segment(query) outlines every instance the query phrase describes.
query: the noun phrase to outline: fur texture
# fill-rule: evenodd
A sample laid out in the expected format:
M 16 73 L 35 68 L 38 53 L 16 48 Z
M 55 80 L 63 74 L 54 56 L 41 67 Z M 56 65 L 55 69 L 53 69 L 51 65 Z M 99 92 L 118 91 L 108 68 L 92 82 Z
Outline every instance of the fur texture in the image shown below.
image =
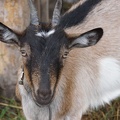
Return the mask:
M 55 28 L 47 29 L 42 29 L 42 24 L 36 37 L 35 27 L 30 25 L 25 34 L 19 38 L 21 53 L 23 57 L 24 76 L 23 85 L 19 85 L 19 90 L 21 95 L 23 110 L 27 120 L 48 120 L 50 115 L 52 117 L 51 120 L 80 120 L 83 114 L 90 108 L 95 108 L 106 103 L 110 103 L 111 100 L 114 99 L 120 95 L 120 81 L 119 83 L 120 75 L 120 43 L 120 31 L 119 26 L 120 22 L 119 18 L 120 8 L 119 6 L 120 2 L 119 0 L 103 0 L 97 1 L 87 0 L 81 4 L 75 5 L 75 10 L 73 9 L 62 17 L 59 24 Z M 7 42 L 10 43 L 10 41 L 4 39 L 3 42 Z M 1 33 L 2 38 L 4 38 L 4 34 Z M 74 15 L 77 19 L 73 18 Z M 83 10 L 85 10 L 85 15 L 83 11 Z

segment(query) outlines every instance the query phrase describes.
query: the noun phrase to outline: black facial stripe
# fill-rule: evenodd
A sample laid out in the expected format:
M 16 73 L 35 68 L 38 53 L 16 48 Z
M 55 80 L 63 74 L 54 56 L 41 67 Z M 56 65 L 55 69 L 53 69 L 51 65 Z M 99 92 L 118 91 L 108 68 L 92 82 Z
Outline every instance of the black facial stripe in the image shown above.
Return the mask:
M 41 74 L 40 87 L 40 89 L 50 89 L 50 78 L 49 80 L 50 77 L 48 68 L 46 71 L 42 71 Z M 47 65 L 47 67 L 48 67 L 48 66 Z
M 60 21 L 59 27 L 64 28 L 70 27 L 78 24 L 83 22 L 86 17 L 93 8 L 103 0 L 87 0 L 87 1 L 83 3 L 83 4 L 78 6 L 77 8 L 72 11 L 71 11 L 63 16 Z
M 46 41 L 46 45 L 44 51 L 43 49 L 43 53 L 41 59 L 40 69 L 41 73 L 47 76 L 48 76 L 48 77 L 50 81 L 50 72 L 53 72 L 55 75 L 56 79 L 58 79 L 59 73 L 61 67 L 60 64 L 61 66 L 60 61 L 60 49 L 62 49 L 62 46 L 67 44 L 66 37 L 65 39 L 64 32 L 60 30 L 56 30 L 56 32 L 48 38 L 45 39 L 47 39 Z

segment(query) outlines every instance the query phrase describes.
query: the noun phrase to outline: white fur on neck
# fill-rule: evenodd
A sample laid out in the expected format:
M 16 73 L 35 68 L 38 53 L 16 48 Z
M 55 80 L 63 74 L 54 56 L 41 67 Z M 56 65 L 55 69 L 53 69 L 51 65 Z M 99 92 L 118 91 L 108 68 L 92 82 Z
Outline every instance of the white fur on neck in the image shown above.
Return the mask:
M 100 62 L 100 83 L 102 98 L 104 102 L 109 103 L 109 100 L 110 102 L 113 98 L 114 99 L 120 95 L 120 70 L 119 61 L 113 58 L 104 58 L 106 59 L 102 59 Z

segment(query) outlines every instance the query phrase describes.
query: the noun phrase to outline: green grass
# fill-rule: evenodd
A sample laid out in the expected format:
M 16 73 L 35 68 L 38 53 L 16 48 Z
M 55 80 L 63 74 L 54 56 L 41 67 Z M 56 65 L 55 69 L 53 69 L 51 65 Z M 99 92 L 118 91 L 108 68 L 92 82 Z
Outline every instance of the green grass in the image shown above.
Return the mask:
M 25 120 L 25 118 L 23 116 L 22 110 L 19 103 L 17 103 L 14 99 L 10 99 L 2 97 L 0 97 L 0 101 L 3 101 L 1 102 L 0 103 L 1 103 L 0 108 L 0 120 Z
M 89 112 L 83 116 L 82 120 L 120 120 L 120 98 L 118 98 L 118 99 L 112 102 L 111 105 L 107 105 L 104 107 L 97 109 L 99 110 L 94 110 L 91 112 Z M 25 120 L 24 116 L 23 115 L 22 109 L 20 107 L 20 103 L 17 103 L 14 99 L 10 99 L 2 97 L 0 97 L 0 101 L 3 101 L 1 102 L 5 104 L 1 105 L 0 106 L 0 120 Z

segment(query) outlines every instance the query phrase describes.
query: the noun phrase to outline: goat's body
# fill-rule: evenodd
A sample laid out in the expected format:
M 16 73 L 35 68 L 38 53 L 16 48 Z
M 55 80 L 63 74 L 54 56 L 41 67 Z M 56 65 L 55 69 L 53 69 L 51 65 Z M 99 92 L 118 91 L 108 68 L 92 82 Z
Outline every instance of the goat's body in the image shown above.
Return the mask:
M 104 105 L 104 103 L 108 103 L 120 95 L 120 26 L 119 28 L 120 22 L 120 0 L 104 0 L 93 9 L 82 23 L 76 26 L 67 29 L 66 32 L 75 32 L 76 35 L 79 32 L 83 33 L 93 28 L 100 27 L 104 28 L 104 34 L 101 40 L 97 45 L 87 48 L 75 49 L 71 51 L 66 61 L 56 88 L 55 96 L 50 106 L 52 113 L 52 120 L 77 120 L 81 119 L 83 113 L 90 108 L 94 108 L 100 105 Z M 27 93 L 23 86 L 19 85 L 20 92 L 22 97 L 22 104 L 25 115 L 28 120 L 49 120 L 49 111 L 48 107 L 41 107 L 41 108 L 36 105 L 32 99 L 31 94 Z

